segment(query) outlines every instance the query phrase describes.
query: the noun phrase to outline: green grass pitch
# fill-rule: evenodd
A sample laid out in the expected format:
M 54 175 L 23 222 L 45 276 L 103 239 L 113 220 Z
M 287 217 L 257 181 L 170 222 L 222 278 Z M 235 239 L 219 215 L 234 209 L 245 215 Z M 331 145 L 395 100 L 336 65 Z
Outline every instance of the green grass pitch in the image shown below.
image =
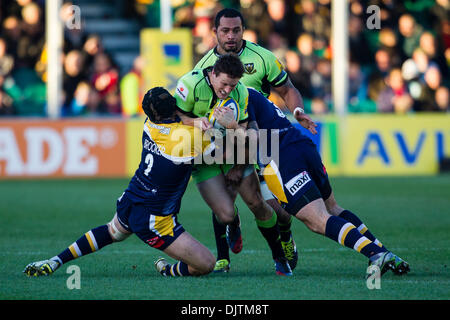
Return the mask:
M 127 185 L 128 179 L 14 180 L 0 181 L 0 219 L 1 223 L 0 242 L 0 300 L 60 300 L 97 299 L 196 300 L 307 300 L 329 299 L 362 300 L 437 299 L 447 300 L 450 296 L 449 248 L 450 218 L 450 175 L 443 175 L 435 177 L 352 178 L 331 178 L 336 197 L 340 205 L 357 213 L 370 230 L 390 249 L 410 263 L 412 271 L 407 276 L 397 277 L 390 273 L 381 278 L 381 289 L 368 290 L 365 278 L 367 258 L 324 237 L 310 232 L 298 219 L 293 222 L 293 230 L 300 257 L 292 278 L 276 276 L 267 244 L 257 229 L 251 213 L 239 198 L 238 203 L 241 213 L 244 250 L 238 255 L 231 254 L 231 272 L 227 274 L 211 274 L 203 277 L 163 278 L 154 270 L 153 261 L 164 254 L 140 241 L 135 235 L 123 242 L 114 244 L 62 266 L 56 273 L 49 277 L 29 278 L 21 272 L 27 263 L 56 255 L 90 229 L 110 221 L 115 211 L 115 202 Z M 195 186 L 191 183 L 183 200 L 179 220 L 187 230 L 215 253 L 215 248 L 210 211 L 202 200 Z M 80 267 L 80 289 L 68 289 L 67 282 L 71 274 L 66 272 L 71 264 Z

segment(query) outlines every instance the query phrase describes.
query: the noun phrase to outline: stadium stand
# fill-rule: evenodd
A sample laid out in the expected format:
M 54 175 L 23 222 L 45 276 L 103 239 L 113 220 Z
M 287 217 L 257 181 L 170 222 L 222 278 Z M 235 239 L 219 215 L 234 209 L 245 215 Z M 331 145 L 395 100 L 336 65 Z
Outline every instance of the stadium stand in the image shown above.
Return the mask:
M 450 43 L 449 2 L 445 0 L 411 0 L 400 2 L 385 0 L 372 0 L 368 1 L 350 0 L 349 5 L 350 85 L 349 112 L 375 112 L 404 113 L 423 112 L 449 112 L 449 79 Z M 139 33 L 140 28 L 159 26 L 159 0 L 103 1 L 74 0 L 64 2 L 61 15 L 70 18 L 70 13 L 63 11 L 73 4 L 81 7 L 82 25 L 80 30 L 65 29 L 64 59 L 70 59 L 64 65 L 64 101 L 61 106 L 63 116 L 99 115 L 132 116 L 136 111 L 123 111 L 126 92 L 120 90 L 136 90 L 136 83 L 141 83 L 140 70 L 135 61 L 140 54 Z M 247 21 L 246 37 L 272 50 L 285 65 L 292 80 L 305 98 L 305 108 L 308 113 L 333 113 L 330 82 L 332 51 L 330 40 L 331 26 L 331 0 L 300 0 L 296 1 L 266 0 L 174 0 L 173 5 L 174 27 L 184 27 L 192 29 L 194 40 L 194 63 L 215 44 L 211 29 L 215 13 L 223 7 L 234 7 L 242 11 Z M 44 0 L 1 1 L 0 10 L 1 27 L 0 34 L 0 116 L 46 116 L 45 96 L 46 66 Z M 366 24 L 370 16 L 366 8 L 375 4 L 380 10 L 380 29 L 369 29 Z M 121 81 L 127 76 L 127 83 L 121 86 Z

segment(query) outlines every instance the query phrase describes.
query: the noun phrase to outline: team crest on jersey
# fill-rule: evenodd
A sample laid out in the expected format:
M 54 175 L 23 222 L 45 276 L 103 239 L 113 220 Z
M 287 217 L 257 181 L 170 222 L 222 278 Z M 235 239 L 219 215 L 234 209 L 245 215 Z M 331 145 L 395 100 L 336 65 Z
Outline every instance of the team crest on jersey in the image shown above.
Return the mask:
M 244 67 L 245 73 L 249 74 L 253 74 L 257 71 L 256 70 L 254 66 L 254 63 L 248 63 L 244 64 Z

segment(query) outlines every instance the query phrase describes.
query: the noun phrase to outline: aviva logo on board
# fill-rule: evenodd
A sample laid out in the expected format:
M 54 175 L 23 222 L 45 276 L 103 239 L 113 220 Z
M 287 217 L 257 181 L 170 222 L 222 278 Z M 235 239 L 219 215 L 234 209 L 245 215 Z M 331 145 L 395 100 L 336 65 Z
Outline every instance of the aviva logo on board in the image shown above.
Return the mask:
M 167 44 L 163 44 L 162 49 L 163 49 L 165 65 L 168 66 L 175 66 L 180 64 L 181 62 L 181 45 L 179 44 L 174 43 L 170 44 L 166 43 Z
M 316 135 L 311 134 L 297 123 L 293 124 L 298 128 L 315 143 L 328 173 L 332 175 L 363 176 L 390 175 L 432 175 L 437 173 L 439 169 L 439 161 L 450 156 L 450 116 L 441 114 L 420 114 L 407 116 L 370 114 L 371 115 L 351 115 L 340 119 L 332 116 L 316 117 L 314 119 L 318 125 Z
M 440 160 L 449 156 L 450 146 L 450 117 L 440 114 L 422 114 L 411 116 L 389 115 L 374 115 L 370 117 L 363 117 L 351 116 L 347 118 L 345 131 L 342 137 L 341 145 L 343 153 L 343 163 L 344 173 L 350 175 L 372 175 L 433 174 L 437 173 Z

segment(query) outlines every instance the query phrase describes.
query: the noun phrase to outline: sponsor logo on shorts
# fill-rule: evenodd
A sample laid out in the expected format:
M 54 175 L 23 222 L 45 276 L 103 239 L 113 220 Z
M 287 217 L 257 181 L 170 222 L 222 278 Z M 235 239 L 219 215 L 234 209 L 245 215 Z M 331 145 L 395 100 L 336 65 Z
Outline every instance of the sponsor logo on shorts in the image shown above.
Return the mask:
M 164 244 L 164 240 L 161 238 L 157 236 L 148 240 L 146 240 L 147 244 L 154 248 L 158 248 L 162 246 Z
M 307 172 L 303 170 L 303 172 L 299 174 L 286 183 L 285 186 L 286 188 L 292 196 L 296 194 L 301 188 L 311 180 Z

